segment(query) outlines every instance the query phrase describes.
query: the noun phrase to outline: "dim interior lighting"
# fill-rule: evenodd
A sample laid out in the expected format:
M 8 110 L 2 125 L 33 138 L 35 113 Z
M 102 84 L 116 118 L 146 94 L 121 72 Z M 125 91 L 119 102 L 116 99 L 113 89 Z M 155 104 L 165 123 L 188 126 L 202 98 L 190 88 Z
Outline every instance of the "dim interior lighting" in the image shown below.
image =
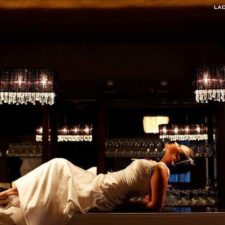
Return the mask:
M 188 133 L 189 133 L 189 127 L 187 125 L 185 128 L 185 132 Z
M 62 130 L 63 135 L 64 134 L 68 133 L 68 130 L 65 126 Z
M 177 134 L 178 132 L 178 130 L 177 125 L 174 129 L 174 133 Z
M 48 84 L 48 77 L 44 74 L 42 74 L 41 77 L 41 81 L 40 82 L 43 88 L 47 88 L 46 87 Z
M 74 127 L 76 128 L 72 129 L 73 133 L 78 134 L 79 132 L 79 128 L 78 127 Z
M 78 125 L 74 127 L 63 127 L 62 129 L 58 129 L 57 136 L 57 141 L 60 142 L 91 142 L 93 138 L 92 132 L 93 130 L 93 126 L 91 125 Z M 43 128 L 41 127 L 36 130 L 36 140 L 37 142 L 41 142 L 42 140 L 43 132 Z M 51 138 L 49 134 L 48 138 L 49 142 Z M 49 133 L 51 132 L 49 129 Z
M 196 90 L 195 89 L 195 94 L 196 102 L 205 103 L 209 103 L 207 102 L 212 101 L 225 102 L 225 66 L 199 66 L 197 69 L 197 78 L 195 82 Z
M 0 104 L 15 104 L 17 105 L 22 104 L 26 104 L 30 103 L 34 105 L 38 103 L 42 105 L 48 104 L 53 106 L 55 97 L 54 86 L 55 86 L 54 81 L 54 75 L 53 71 L 46 69 L 2 69 L 0 72 Z
M 164 124 L 168 124 L 169 122 L 169 117 L 167 116 L 144 116 L 143 119 L 143 124 L 144 132 L 147 133 L 152 133 L 154 134 L 159 133 L 159 125 Z
M 207 126 L 203 124 L 181 125 L 169 124 L 167 125 L 160 125 L 159 130 L 160 135 L 160 139 L 168 139 L 172 141 L 186 141 L 184 140 L 192 141 L 208 140 L 208 135 Z

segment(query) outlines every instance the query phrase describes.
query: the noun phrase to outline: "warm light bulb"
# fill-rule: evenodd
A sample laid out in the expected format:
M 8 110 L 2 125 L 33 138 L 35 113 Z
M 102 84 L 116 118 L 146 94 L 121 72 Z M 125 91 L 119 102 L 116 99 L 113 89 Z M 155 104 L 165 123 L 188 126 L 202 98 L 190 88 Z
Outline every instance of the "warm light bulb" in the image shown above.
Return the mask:
M 87 125 L 84 130 L 84 131 L 87 135 L 90 131 L 89 127 Z
M 22 77 L 23 76 L 18 76 L 18 81 L 17 82 L 19 86 L 21 86 L 23 82 Z
M 178 133 L 178 128 L 176 126 L 174 129 L 174 133 L 178 134 L 176 133 Z
M 164 126 L 162 130 L 165 135 L 167 132 L 166 126 L 165 128 Z
M 48 79 L 46 75 L 44 75 L 41 77 L 41 81 L 40 82 L 43 87 L 46 87 L 48 82 Z
M 204 83 L 206 86 L 209 82 L 209 76 L 207 72 L 205 74 L 204 72 L 203 79 Z
M 37 129 L 37 132 L 40 134 L 44 133 L 43 132 L 43 128 L 41 127 Z
M 74 133 L 78 133 L 79 131 L 78 127 L 75 127 L 73 130 Z
M 63 128 L 62 131 L 63 133 L 67 133 L 67 128 Z
M 196 128 L 196 130 L 199 134 L 201 130 L 201 129 L 198 125 Z
M 188 133 L 189 133 L 189 129 L 188 125 L 185 129 L 185 132 Z

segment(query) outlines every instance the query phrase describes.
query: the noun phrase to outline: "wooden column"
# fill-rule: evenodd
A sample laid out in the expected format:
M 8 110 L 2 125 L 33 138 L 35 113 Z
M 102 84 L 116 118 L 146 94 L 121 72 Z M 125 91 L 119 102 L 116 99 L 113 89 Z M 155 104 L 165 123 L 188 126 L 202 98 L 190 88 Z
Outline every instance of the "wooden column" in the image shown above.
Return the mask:
M 106 103 L 105 99 L 101 99 L 99 100 L 98 111 L 98 116 L 97 131 L 96 136 L 97 140 L 97 144 L 98 158 L 97 163 L 98 173 L 104 173 L 106 168 L 105 167 L 105 149 L 106 131 Z
M 42 138 L 42 163 L 43 163 L 47 162 L 50 158 L 50 146 L 49 137 L 49 122 L 50 114 L 49 107 L 48 105 L 44 105 L 43 108 L 43 116 L 42 125 L 43 129 Z
M 224 104 L 219 104 L 221 105 L 217 105 L 216 110 L 216 140 L 217 158 L 217 162 L 218 182 L 218 192 L 219 206 L 221 207 L 225 207 L 225 170 L 224 166 L 225 160 L 225 108 Z
M 9 182 L 9 176 L 7 163 L 6 152 L 8 148 L 8 144 L 3 140 L 0 140 L 0 151 L 2 155 L 2 157 L 0 157 L 0 182 Z
M 208 126 L 208 144 L 213 144 L 214 142 L 213 136 L 214 132 L 214 122 L 213 113 L 211 108 L 207 108 L 208 111 L 207 116 L 207 120 L 206 122 Z
M 51 119 L 50 117 L 51 136 L 50 153 L 50 159 L 57 157 L 58 153 L 58 140 L 57 142 L 58 136 L 58 113 L 56 104 L 52 106 L 51 107 Z
M 207 157 L 205 158 L 206 166 L 206 186 L 211 186 L 216 188 L 217 186 L 217 169 L 215 165 L 216 165 L 216 158 L 215 156 L 213 157 Z M 208 129 L 208 145 L 214 146 L 213 145 L 215 144 L 214 137 L 214 128 L 215 124 L 214 120 L 213 111 L 211 107 L 207 107 L 207 116 L 205 120 L 205 123 L 207 123 Z

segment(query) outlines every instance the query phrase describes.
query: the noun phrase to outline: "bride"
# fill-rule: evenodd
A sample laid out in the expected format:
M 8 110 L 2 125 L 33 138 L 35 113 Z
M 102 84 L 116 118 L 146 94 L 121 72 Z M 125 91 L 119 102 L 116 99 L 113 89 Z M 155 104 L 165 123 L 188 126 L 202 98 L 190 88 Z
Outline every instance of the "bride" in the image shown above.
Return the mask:
M 117 172 L 95 175 L 88 171 L 76 166 L 64 159 L 57 158 L 43 164 L 26 175 L 17 180 L 12 183 L 12 188 L 0 193 L 0 225 L 41 225 L 66 225 L 76 213 L 84 213 L 95 210 L 102 211 L 112 211 L 116 206 L 120 205 L 133 196 L 145 196 L 141 204 L 147 208 L 153 210 L 158 210 L 164 205 L 169 175 L 170 172 L 168 167 L 175 164 L 179 161 L 193 157 L 193 152 L 189 147 L 175 143 L 165 144 L 165 152 L 161 160 L 158 162 L 152 160 L 142 159 L 135 160 L 124 169 Z

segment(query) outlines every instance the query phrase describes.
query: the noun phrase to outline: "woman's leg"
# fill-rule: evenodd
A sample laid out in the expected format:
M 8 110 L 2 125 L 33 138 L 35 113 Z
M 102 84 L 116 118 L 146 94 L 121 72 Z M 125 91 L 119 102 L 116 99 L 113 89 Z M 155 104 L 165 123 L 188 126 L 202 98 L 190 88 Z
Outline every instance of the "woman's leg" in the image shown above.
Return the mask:
M 20 207 L 11 206 L 10 208 L 6 209 L 0 209 L 0 225 L 26 225 L 26 222 L 25 222 L 22 210 Z
M 0 225 L 16 225 L 14 221 L 12 219 L 9 214 L 4 214 L 6 213 L 2 212 L 1 208 L 0 210 Z
M 20 203 L 18 193 L 18 191 L 16 187 L 14 187 L 0 193 L 0 225 L 26 225 L 22 211 L 22 210 L 20 207 Z
M 26 225 L 23 214 L 22 209 L 20 207 L 12 206 L 11 207 L 5 210 L 6 211 L 6 215 L 8 215 L 9 221 L 10 219 L 13 223 L 13 225 Z

